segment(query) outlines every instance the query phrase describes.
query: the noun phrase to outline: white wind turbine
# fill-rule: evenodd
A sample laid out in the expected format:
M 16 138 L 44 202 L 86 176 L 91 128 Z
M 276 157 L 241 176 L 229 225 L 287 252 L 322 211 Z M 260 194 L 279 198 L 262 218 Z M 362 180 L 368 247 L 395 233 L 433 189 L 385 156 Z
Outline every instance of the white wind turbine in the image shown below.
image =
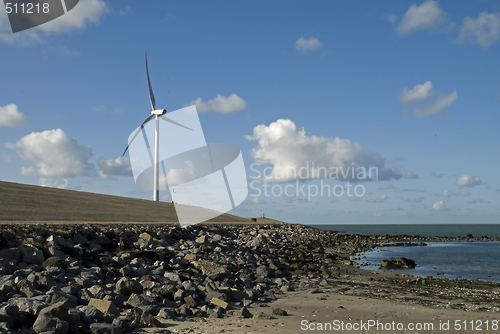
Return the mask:
M 137 136 L 143 129 L 148 122 L 154 117 L 156 122 L 155 133 L 155 147 L 154 162 L 152 161 L 154 165 L 154 201 L 159 201 L 159 123 L 160 119 L 165 121 L 187 129 L 194 130 L 178 123 L 164 116 L 167 112 L 166 109 L 156 109 L 156 105 L 155 100 L 150 81 L 147 60 L 147 52 L 146 54 L 146 67 L 150 100 L 152 109 L 151 114 L 142 124 L 141 126 L 130 141 L 123 154 L 124 155 L 134 140 Z

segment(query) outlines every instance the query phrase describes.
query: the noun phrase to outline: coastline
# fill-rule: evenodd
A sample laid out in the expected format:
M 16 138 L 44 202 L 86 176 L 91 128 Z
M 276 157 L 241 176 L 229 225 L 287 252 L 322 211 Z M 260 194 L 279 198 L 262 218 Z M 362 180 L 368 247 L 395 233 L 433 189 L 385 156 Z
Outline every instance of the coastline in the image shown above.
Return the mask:
M 54 295 L 75 293 L 71 308 L 83 313 L 88 321 L 69 325 L 70 331 L 83 332 L 94 322 L 123 327 L 123 333 L 135 325 L 134 332 L 182 333 L 259 332 L 297 333 L 302 331 L 301 320 L 314 321 L 336 317 L 361 320 L 378 319 L 407 322 L 442 320 L 446 318 L 495 321 L 500 313 L 500 284 L 480 281 L 454 280 L 439 278 L 422 279 L 410 275 L 371 271 L 353 266 L 351 256 L 374 247 L 381 242 L 414 242 L 433 241 L 434 237 L 414 240 L 410 237 L 344 235 L 295 224 L 253 225 L 210 224 L 183 229 L 159 224 L 142 225 L 58 224 L 2 225 L 2 255 L 23 244 L 40 254 L 61 258 L 67 268 L 63 271 L 38 264 L 22 264 L 24 258 L 12 262 L 9 273 L 4 260 L 2 268 L 2 306 L 19 303 L 19 298 L 34 298 L 49 307 Z M 51 287 L 32 282 L 31 290 L 36 296 L 28 297 L 25 291 L 10 283 L 18 280 L 29 281 L 29 272 L 51 278 L 56 286 L 73 286 L 87 297 L 71 289 Z M 119 311 L 119 316 L 92 319 L 92 309 L 85 298 L 91 297 L 113 302 Z M 141 286 L 135 296 L 116 288 L 122 281 Z M 213 296 L 223 301 L 219 306 L 211 302 Z M 41 315 L 31 314 L 28 318 L 35 322 Z M 280 308 L 289 314 L 276 313 L 273 308 Z M 81 276 L 93 270 L 96 274 Z M 440 238 L 451 241 L 457 238 Z

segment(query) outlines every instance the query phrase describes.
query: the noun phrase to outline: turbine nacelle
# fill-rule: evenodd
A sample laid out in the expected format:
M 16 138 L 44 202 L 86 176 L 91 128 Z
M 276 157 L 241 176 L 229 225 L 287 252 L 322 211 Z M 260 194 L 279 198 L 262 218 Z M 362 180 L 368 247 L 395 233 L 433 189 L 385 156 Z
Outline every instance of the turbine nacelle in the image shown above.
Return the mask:
M 161 116 L 165 114 L 167 111 L 164 109 L 156 109 L 158 110 L 153 110 L 151 113 L 151 115 Z

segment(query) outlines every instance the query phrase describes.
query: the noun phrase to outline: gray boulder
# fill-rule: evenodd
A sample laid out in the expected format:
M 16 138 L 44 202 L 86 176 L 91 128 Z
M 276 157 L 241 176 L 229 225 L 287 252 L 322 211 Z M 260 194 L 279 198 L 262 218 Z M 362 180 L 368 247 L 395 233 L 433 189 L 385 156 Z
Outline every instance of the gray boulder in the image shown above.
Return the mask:
M 35 246 L 31 245 L 20 245 L 18 248 L 21 254 L 21 260 L 29 264 L 41 264 L 43 263 L 45 259 L 42 251 L 36 248 Z
M 38 316 L 33 326 L 33 329 L 37 334 L 45 332 L 54 332 L 60 334 L 67 334 L 69 329 L 69 324 L 68 322 L 55 317 L 53 317 L 43 314 Z

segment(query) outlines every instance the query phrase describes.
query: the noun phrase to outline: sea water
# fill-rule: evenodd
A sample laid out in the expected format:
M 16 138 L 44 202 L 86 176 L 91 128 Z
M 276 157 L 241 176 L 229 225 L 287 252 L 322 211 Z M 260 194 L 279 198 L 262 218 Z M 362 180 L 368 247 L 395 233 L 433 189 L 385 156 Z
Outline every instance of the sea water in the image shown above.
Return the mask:
M 416 269 L 392 270 L 387 270 L 389 271 L 413 275 L 423 277 L 431 276 L 437 278 L 463 279 L 488 281 L 500 283 L 500 242 L 430 242 L 425 246 L 399 247 L 382 247 L 363 253 L 356 255 L 361 257 L 358 263 L 368 262 L 370 266 L 363 266 L 363 269 L 378 270 L 382 260 L 392 257 L 404 257 L 413 259 L 416 263 Z
M 362 257 L 359 263 L 368 262 L 370 266 L 363 266 L 364 269 L 379 270 L 380 262 L 391 257 L 405 257 L 415 260 L 417 265 L 415 269 L 395 270 L 390 271 L 425 277 L 438 277 L 488 281 L 500 283 L 500 242 L 465 242 L 426 242 L 427 246 L 397 247 L 382 247 L 357 255 Z M 459 236 L 465 237 L 469 234 L 476 236 L 500 237 L 500 225 L 496 224 L 433 225 L 429 224 L 409 225 L 388 225 L 315 225 L 316 228 L 337 231 L 349 234 L 372 235 L 417 235 L 425 237 L 443 236 L 455 237 Z
M 313 227 L 324 230 L 337 231 L 348 234 L 373 235 L 417 235 L 425 237 L 432 237 L 437 236 L 442 237 L 446 236 L 451 237 L 456 237 L 458 236 L 465 237 L 469 234 L 478 237 L 484 236 L 493 237 L 500 237 L 500 224 L 353 224 L 351 225 L 310 225 Z

